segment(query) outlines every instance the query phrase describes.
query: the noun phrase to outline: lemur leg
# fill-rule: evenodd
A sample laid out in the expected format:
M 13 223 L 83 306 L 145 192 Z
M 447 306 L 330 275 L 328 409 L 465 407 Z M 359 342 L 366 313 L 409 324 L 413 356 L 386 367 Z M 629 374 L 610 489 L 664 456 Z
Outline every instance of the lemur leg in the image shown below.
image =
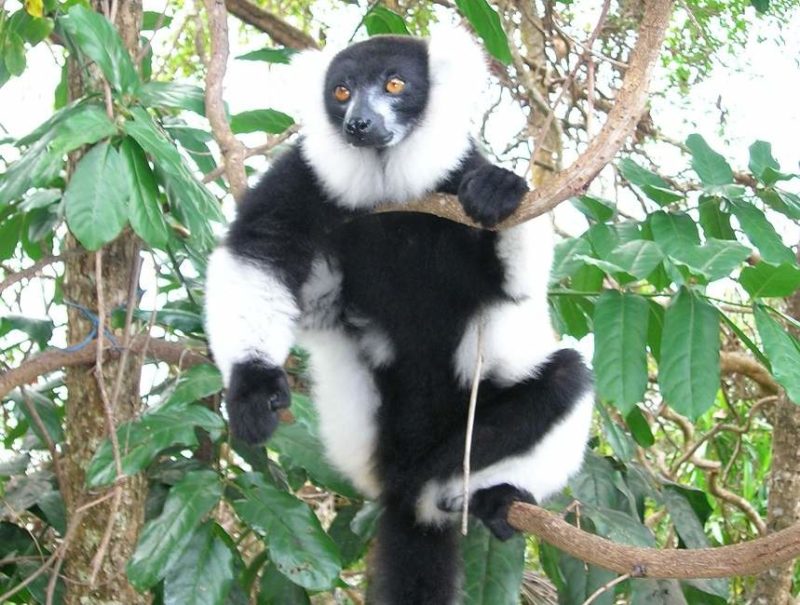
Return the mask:
M 472 440 L 470 494 L 503 484 L 510 485 L 540 501 L 563 487 L 569 476 L 579 469 L 590 426 L 593 401 L 590 373 L 578 351 L 562 348 L 553 354 L 538 370 L 536 376 L 509 387 L 500 387 L 487 380 L 482 383 Z M 450 513 L 460 510 L 463 504 L 463 478 L 461 473 L 464 451 L 464 425 L 455 427 L 449 438 L 434 450 L 418 467 L 424 470 L 423 483 L 416 505 L 418 519 L 430 523 L 441 523 L 450 518 Z

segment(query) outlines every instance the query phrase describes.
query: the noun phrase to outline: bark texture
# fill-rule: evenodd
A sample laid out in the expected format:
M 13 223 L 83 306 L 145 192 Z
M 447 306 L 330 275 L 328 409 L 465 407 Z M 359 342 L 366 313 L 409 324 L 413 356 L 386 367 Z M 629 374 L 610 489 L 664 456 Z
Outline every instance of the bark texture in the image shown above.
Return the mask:
M 800 402 L 791 402 L 785 392 L 781 392 L 772 414 L 772 462 L 769 479 L 769 489 L 767 525 L 770 532 L 779 531 L 800 522 L 800 406 Z M 753 605 L 792 605 L 796 603 L 792 595 L 792 585 L 795 568 L 799 564 L 795 561 L 769 569 L 760 575 L 757 579 L 752 601 Z M 800 319 L 800 289 L 789 299 L 787 311 L 793 318 Z M 800 331 L 794 330 L 795 336 L 800 336 Z
M 66 383 L 69 395 L 66 407 L 66 451 L 62 461 L 63 481 L 62 489 L 67 507 L 68 521 L 78 523 L 67 546 L 64 568 L 67 605 L 137 605 L 151 602 L 149 595 L 138 594 L 127 581 L 125 566 L 134 549 L 143 520 L 146 485 L 144 477 L 138 476 L 122 480 L 117 505 L 114 498 L 108 498 L 80 514 L 77 509 L 107 494 L 88 491 L 85 486 L 85 471 L 94 453 L 108 432 L 102 396 L 93 366 L 73 366 L 66 369 Z M 139 249 L 135 235 L 127 232 L 102 250 L 102 285 L 106 313 L 127 304 L 129 286 Z M 98 310 L 97 282 L 95 278 L 95 253 L 71 254 L 67 257 L 64 282 L 64 299 L 96 314 Z M 118 397 L 114 402 L 114 420 L 117 425 L 137 415 L 141 406 L 139 395 L 140 366 L 136 355 L 130 355 L 124 368 Z M 138 48 L 142 11 L 141 0 L 116 1 L 116 25 L 128 50 L 134 55 Z M 71 98 L 77 98 L 91 91 L 103 91 L 100 78 L 88 78 L 71 57 L 69 86 Z M 93 323 L 78 307 L 69 306 L 68 337 L 70 345 L 81 342 L 92 331 Z M 109 357 L 102 366 L 107 393 L 111 398 L 122 359 Z M 94 582 L 91 582 L 94 558 L 99 551 L 105 551 Z M 69 250 L 77 250 L 81 247 L 73 238 L 69 238 Z M 103 0 L 92 0 L 94 10 L 102 11 Z M 107 550 L 101 545 L 110 527 Z M 122 330 L 116 330 L 115 339 L 122 341 Z

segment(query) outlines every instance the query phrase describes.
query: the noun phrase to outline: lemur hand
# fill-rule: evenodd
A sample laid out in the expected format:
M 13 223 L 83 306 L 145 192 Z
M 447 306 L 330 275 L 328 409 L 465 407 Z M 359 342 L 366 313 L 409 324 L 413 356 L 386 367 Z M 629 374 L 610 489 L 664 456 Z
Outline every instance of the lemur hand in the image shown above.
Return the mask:
M 259 361 L 248 361 L 235 364 L 232 370 L 226 398 L 230 427 L 233 436 L 251 444 L 258 444 L 267 441 L 278 425 L 278 411 L 290 405 L 291 395 L 287 378 L 282 368 L 275 366 L 269 366 Z
M 511 215 L 517 208 L 528 189 L 525 180 L 509 170 L 493 165 L 488 165 L 467 173 L 463 178 L 458 191 L 458 197 L 467 215 L 480 224 L 487 227 L 492 227 Z

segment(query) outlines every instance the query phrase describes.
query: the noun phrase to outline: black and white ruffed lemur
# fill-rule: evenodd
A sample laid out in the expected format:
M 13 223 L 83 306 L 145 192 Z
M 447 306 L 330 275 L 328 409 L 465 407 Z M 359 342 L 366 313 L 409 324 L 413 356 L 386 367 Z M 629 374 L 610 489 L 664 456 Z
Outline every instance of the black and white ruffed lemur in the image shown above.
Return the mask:
M 299 54 L 294 62 L 308 91 L 300 115 L 303 127 L 298 143 L 280 156 L 242 202 L 225 240 L 211 256 L 207 277 L 207 329 L 214 357 L 224 376 L 228 417 L 233 435 L 252 443 L 265 442 L 277 427 L 277 411 L 290 403 L 290 391 L 282 365 L 295 342 L 309 350 L 313 395 L 327 457 L 364 495 L 383 504 L 368 602 L 390 605 L 438 605 L 458 602 L 459 553 L 455 519 L 462 506 L 462 461 L 470 386 L 476 364 L 478 323 L 482 323 L 483 364 L 473 439 L 470 509 L 501 540 L 514 533 L 505 517 L 512 500 L 540 501 L 561 488 L 582 463 L 593 407 L 592 377 L 578 351 L 560 346 L 552 330 L 546 293 L 553 248 L 550 221 L 543 216 L 501 232 L 476 229 L 425 214 L 369 212 L 380 203 L 402 204 L 436 191 L 457 195 L 467 215 L 488 228 L 512 214 L 528 189 L 523 178 L 486 161 L 471 135 L 473 110 L 488 76 L 482 50 L 465 30 L 447 27 L 426 39 L 379 35 L 335 53 L 314 51 Z

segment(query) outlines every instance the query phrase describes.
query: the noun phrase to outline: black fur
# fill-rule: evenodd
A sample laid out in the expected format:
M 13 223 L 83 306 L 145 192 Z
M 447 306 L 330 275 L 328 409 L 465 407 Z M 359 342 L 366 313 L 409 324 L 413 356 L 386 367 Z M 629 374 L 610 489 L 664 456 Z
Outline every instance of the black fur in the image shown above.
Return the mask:
M 261 443 L 271 436 L 278 424 L 277 412 L 281 409 L 290 407 L 291 394 L 286 376 L 282 368 L 265 366 L 261 361 L 249 361 L 234 365 L 228 387 L 226 400 L 231 432 L 237 437 L 250 444 Z
M 392 213 L 362 215 L 339 207 L 325 192 L 297 146 L 283 155 L 242 202 L 226 242 L 232 253 L 255 262 L 283 281 L 298 298 L 317 254 L 336 260 L 344 279 L 332 320 L 358 337 L 365 324 L 378 327 L 392 342 L 394 361 L 373 371 L 380 398 L 376 460 L 385 511 L 379 525 L 375 575 L 369 589 L 369 602 L 384 605 L 439 605 L 453 602 L 457 592 L 458 552 L 456 531 L 450 526 L 432 527 L 417 522 L 415 508 L 421 488 L 431 479 L 446 479 L 461 471 L 469 392 L 453 373 L 453 356 L 470 319 L 484 306 L 509 299 L 503 290 L 504 267 L 496 252 L 498 233 L 474 229 L 428 215 Z M 567 349 L 555 352 L 532 378 L 511 386 L 499 386 L 490 375 L 481 383 L 472 445 L 472 466 L 475 471 L 527 450 L 543 438 L 591 386 L 591 376 L 577 352 Z M 361 76 L 379 80 L 400 74 L 409 86 L 407 98 L 398 104 L 404 120 L 412 124 L 423 112 L 429 86 L 424 44 L 412 39 L 382 38 L 369 41 L 371 53 L 343 51 L 330 68 L 324 92 L 330 120 L 341 125 L 343 108 L 332 103 L 332 90 L 342 83 L 357 88 Z M 522 178 L 488 163 L 473 145 L 457 170 L 441 175 L 438 190 L 458 195 L 467 213 L 482 225 L 493 226 L 513 212 L 527 189 Z M 273 432 L 276 418 L 269 401 L 283 401 L 288 392 L 280 370 L 256 365 L 236 366 L 227 397 L 232 433 L 250 442 L 264 441 Z M 532 500 L 530 494 L 502 484 L 476 493 L 471 502 L 473 512 L 502 540 L 514 531 L 504 520 L 513 499 Z
M 370 109 L 367 96 L 381 97 L 391 105 L 398 124 L 404 127 L 414 123 L 421 115 L 427 103 L 430 84 L 428 69 L 426 44 L 421 40 L 405 36 L 378 36 L 364 42 L 351 45 L 335 57 L 327 71 L 324 90 L 324 100 L 329 119 L 334 126 L 341 129 L 342 134 L 355 145 L 363 146 L 371 143 L 376 146 L 382 145 L 384 136 L 391 135 L 382 122 L 380 116 Z M 386 82 L 392 78 L 400 78 L 405 84 L 402 94 L 392 95 L 385 90 Z M 343 121 L 350 105 L 355 105 L 349 118 L 361 120 L 363 127 L 355 130 L 348 129 Z M 337 86 L 343 86 L 351 92 L 351 98 L 343 102 L 338 101 L 333 94 Z

